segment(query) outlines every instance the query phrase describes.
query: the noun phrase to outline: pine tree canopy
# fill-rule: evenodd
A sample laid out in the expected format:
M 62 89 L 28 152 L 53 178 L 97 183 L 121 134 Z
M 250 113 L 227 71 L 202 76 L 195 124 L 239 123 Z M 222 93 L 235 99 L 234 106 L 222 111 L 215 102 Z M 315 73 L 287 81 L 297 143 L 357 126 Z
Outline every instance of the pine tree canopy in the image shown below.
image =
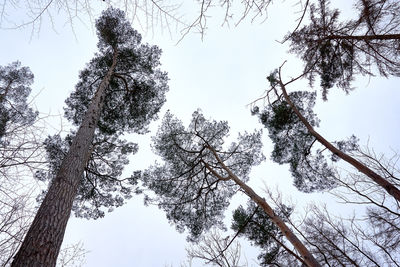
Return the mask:
M 98 46 L 100 50 L 80 74 L 75 90 L 66 101 L 67 107 L 65 111 L 66 117 L 76 125 L 80 125 L 84 114 L 98 86 L 112 64 L 113 54 L 117 50 L 118 56 L 115 72 L 106 91 L 105 102 L 98 125 L 100 132 L 107 134 L 130 132 L 145 133 L 151 120 L 155 119 L 158 112 L 165 101 L 165 94 L 168 89 L 167 80 L 167 73 L 159 70 L 161 50 L 156 46 L 151 46 L 147 44 L 141 44 L 141 35 L 130 26 L 129 22 L 125 19 L 123 11 L 108 8 L 97 21 L 96 25 L 99 38 Z
M 320 0 L 315 4 L 311 4 L 309 9 L 310 23 L 291 33 L 286 37 L 290 40 L 291 52 L 297 54 L 304 62 L 306 75 L 312 83 L 316 76 L 320 76 L 320 84 L 323 92 L 322 96 L 325 101 L 329 89 L 336 85 L 348 92 L 352 89 L 351 84 L 355 74 L 372 75 L 377 72 L 386 77 L 390 75 L 400 76 L 400 55 L 399 51 L 400 39 L 400 5 L 397 0 L 379 1 L 357 1 L 356 6 L 359 11 L 358 18 L 341 22 L 339 18 L 339 9 L 329 9 L 329 1 Z
M 294 178 L 294 184 L 300 191 L 307 192 L 329 189 L 335 187 L 334 170 L 329 164 L 322 148 L 315 148 L 316 139 L 308 130 L 286 101 L 279 99 L 264 108 L 261 112 L 257 106 L 253 111 L 253 114 L 257 114 L 261 123 L 269 130 L 269 136 L 273 142 L 274 148 L 271 155 L 271 159 L 280 164 L 289 164 L 291 172 Z M 316 96 L 316 92 L 298 91 L 296 92 L 288 93 L 291 100 L 300 112 L 307 120 L 311 126 L 317 127 L 319 123 L 317 116 L 313 111 Z M 338 147 L 344 151 L 350 151 L 355 149 L 357 141 L 357 137 L 353 136 L 345 141 L 334 142 Z M 331 154 L 330 158 L 333 162 L 339 159 L 336 155 Z
M 151 121 L 157 118 L 157 114 L 165 101 L 165 94 L 168 89 L 167 80 L 167 73 L 159 70 L 161 50 L 157 47 L 146 44 L 141 44 L 141 35 L 131 27 L 123 12 L 109 7 L 96 22 L 97 33 L 99 38 L 99 51 L 80 73 L 79 81 L 70 96 L 66 101 L 65 115 L 74 125 L 79 126 L 82 122 L 86 112 L 100 84 L 105 77 L 113 62 L 115 54 L 117 56 L 115 69 L 111 76 L 102 101 L 102 107 L 94 139 L 91 144 L 91 155 L 87 162 L 73 208 L 76 216 L 96 219 L 104 216 L 104 209 L 110 211 L 123 204 L 125 199 L 130 198 L 135 189 L 136 181 L 135 175 L 125 178 L 120 178 L 124 167 L 128 162 L 128 156 L 137 152 L 138 148 L 137 144 L 123 140 L 119 137 L 125 133 L 146 133 L 148 125 Z M 52 180 L 56 175 L 76 133 L 73 131 L 63 139 L 58 134 L 47 138 L 45 144 L 50 167 L 49 173 L 40 172 L 36 173 L 36 178 L 43 180 Z
M 261 266 L 269 266 L 274 263 L 283 262 L 283 258 L 288 258 L 287 251 L 279 243 L 285 243 L 282 234 L 278 227 L 271 221 L 269 216 L 253 202 L 249 200 L 247 207 L 239 206 L 233 213 L 232 223 L 231 227 L 233 231 L 239 232 L 239 236 L 244 236 L 256 246 L 260 248 L 262 252 L 258 256 Z M 291 214 L 293 209 L 283 205 L 279 210 L 275 210 L 275 213 L 285 221 Z M 297 261 L 294 258 L 293 262 Z
M 28 106 L 27 99 L 31 91 L 31 85 L 33 82 L 34 76 L 28 67 L 21 67 L 20 62 L 16 61 L 4 67 L 0 65 L 0 143 L 2 143 L 2 137 L 8 132 L 7 128 L 9 128 L 13 125 L 26 126 L 32 124 L 37 116 L 37 112 L 35 112 Z
M 191 122 L 186 129 L 180 121 L 168 112 L 165 116 L 156 136 L 153 140 L 155 152 L 165 161 L 163 165 L 158 164 L 145 171 L 142 177 L 145 186 L 151 189 L 156 195 L 155 199 L 148 200 L 157 202 L 160 208 L 166 211 L 168 219 L 175 224 L 178 230 L 183 231 L 186 227 L 190 233 L 189 240 L 196 241 L 202 232 L 213 226 L 222 226 L 223 211 L 228 207 L 230 198 L 239 190 L 238 186 L 230 179 L 225 167 L 228 168 L 244 182 L 248 181 L 251 167 L 259 164 L 264 158 L 261 152 L 262 145 L 261 140 L 261 131 L 250 133 L 239 134 L 237 141 L 225 148 L 224 144 L 229 132 L 229 127 L 226 121 L 218 121 L 206 120 L 199 110 L 193 113 Z

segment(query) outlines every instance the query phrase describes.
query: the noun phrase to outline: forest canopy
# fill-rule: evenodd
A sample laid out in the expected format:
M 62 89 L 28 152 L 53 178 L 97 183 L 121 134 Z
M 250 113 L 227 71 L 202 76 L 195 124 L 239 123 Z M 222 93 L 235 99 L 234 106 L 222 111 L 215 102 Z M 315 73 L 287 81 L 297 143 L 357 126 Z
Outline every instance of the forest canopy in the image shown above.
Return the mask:
M 254 264 L 262 266 L 399 266 L 399 205 L 400 199 L 397 134 L 400 113 L 398 109 L 399 3 L 394 0 L 327 1 L 323 0 L 263 1 L 187 1 L 181 5 L 172 1 L 73 1 L 56 0 L 52 1 L 2 1 L 0 32 L 5 42 L 0 43 L 3 53 L 0 68 L 0 265 L 11 266 L 137 265 L 142 266 L 250 266 Z

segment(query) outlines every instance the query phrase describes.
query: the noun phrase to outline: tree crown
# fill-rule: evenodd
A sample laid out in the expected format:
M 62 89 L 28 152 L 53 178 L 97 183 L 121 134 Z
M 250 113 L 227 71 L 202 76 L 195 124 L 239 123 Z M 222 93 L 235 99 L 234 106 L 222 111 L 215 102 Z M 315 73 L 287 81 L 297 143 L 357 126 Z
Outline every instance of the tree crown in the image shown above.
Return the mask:
M 269 135 L 274 144 L 274 148 L 271 154 L 272 160 L 280 164 L 289 164 L 291 172 L 294 178 L 294 184 L 300 191 L 307 192 L 330 189 L 336 186 L 334 177 L 335 173 L 333 167 L 329 164 L 322 148 L 316 148 L 316 138 L 309 131 L 286 100 L 279 98 L 265 107 L 262 111 L 257 107 L 253 108 L 252 113 L 257 115 L 264 126 L 268 129 Z M 315 104 L 316 92 L 299 91 L 288 93 L 289 97 L 299 111 L 312 127 L 317 127 L 319 124 L 319 120 L 313 109 Z M 336 142 L 337 146 L 344 151 L 349 151 L 354 150 L 357 146 L 357 138 L 353 136 L 347 140 Z M 270 81 L 274 87 L 274 72 L 269 78 Z M 336 161 L 340 159 L 335 155 L 331 154 L 331 160 Z
M 32 124 L 37 116 L 37 112 L 35 112 L 28 106 L 27 99 L 31 91 L 31 86 L 33 82 L 34 76 L 28 67 L 21 67 L 21 62 L 17 61 L 5 66 L 0 66 L 0 141 L 7 131 L 7 127 L 11 124 L 28 125 Z
M 104 11 L 96 23 L 97 31 L 99 38 L 99 51 L 80 73 L 78 82 L 74 90 L 66 101 L 65 116 L 76 126 L 80 126 L 95 94 L 114 61 L 116 60 L 116 65 L 102 99 L 103 103 L 94 138 L 91 144 L 91 155 L 86 165 L 76 199 L 73 207 L 76 217 L 95 218 L 104 217 L 104 208 L 110 211 L 115 207 L 121 206 L 135 191 L 136 174 L 126 178 L 120 179 L 124 166 L 128 164 L 128 156 L 135 153 L 138 149 L 137 144 L 123 140 L 119 137 L 127 132 L 146 133 L 149 122 L 157 118 L 157 114 L 165 101 L 165 94 L 168 89 L 166 73 L 159 70 L 159 59 L 161 51 L 158 47 L 140 43 L 141 35 L 133 29 L 120 10 L 110 8 Z M 73 131 L 63 139 L 59 135 L 48 137 L 45 143 L 50 169 L 49 173 L 37 172 L 36 177 L 42 180 L 52 180 L 56 175 L 76 133 Z
M 161 50 L 156 46 L 151 46 L 147 44 L 140 44 L 141 36 L 134 30 L 123 16 L 123 12 L 109 7 L 97 21 L 98 34 L 100 41 L 100 51 L 89 63 L 79 76 L 79 81 L 74 91 L 66 101 L 67 107 L 65 111 L 66 117 L 76 125 L 80 125 L 85 113 L 98 86 L 112 64 L 114 51 L 117 51 L 117 65 L 106 91 L 105 102 L 98 125 L 100 132 L 107 134 L 130 132 L 143 133 L 147 131 L 147 127 L 151 120 L 156 119 L 156 115 L 165 101 L 165 94 L 168 89 L 168 80 L 167 73 L 159 70 Z
M 249 133 L 240 134 L 237 141 L 224 149 L 224 140 L 229 132 L 229 127 L 226 121 L 214 121 L 206 120 L 199 110 L 193 113 L 191 122 L 186 129 L 181 122 L 168 112 L 165 116 L 161 126 L 153 141 L 153 146 L 156 153 L 161 156 L 165 163 L 162 165 L 158 164 L 145 171 L 142 177 L 145 186 L 149 187 L 157 196 L 155 200 L 167 213 L 167 218 L 176 224 L 178 230 L 182 231 L 186 228 L 190 230 L 190 240 L 196 240 L 203 231 L 214 225 L 222 226 L 223 212 L 229 204 L 229 199 L 239 188 L 229 177 L 228 169 L 240 177 L 245 183 L 249 178 L 249 174 L 252 166 L 259 164 L 264 158 L 261 152 L 261 131 Z
M 259 247 L 262 251 L 258 256 L 261 266 L 269 266 L 275 263 L 284 262 L 283 258 L 287 258 L 288 256 L 286 251 L 280 244 L 284 243 L 283 236 L 278 227 L 271 221 L 269 216 L 254 203 L 249 201 L 247 207 L 239 206 L 233 213 L 231 229 L 239 233 L 239 236 L 244 236 L 254 244 Z M 275 213 L 286 222 L 293 210 L 293 208 L 283 205 L 279 209 L 275 210 Z
M 358 18 L 344 21 L 339 21 L 339 9 L 329 9 L 329 1 L 319 0 L 316 4 L 311 4 L 309 8 L 310 23 L 305 25 L 295 32 L 288 35 L 291 47 L 290 51 L 298 55 L 305 63 L 304 72 L 312 84 L 316 76 L 319 76 L 323 100 L 327 99 L 328 90 L 336 85 L 347 92 L 352 89 L 351 84 L 355 74 L 372 75 L 376 72 L 386 77 L 390 75 L 400 76 L 400 54 L 398 50 L 400 36 L 399 32 L 400 20 L 400 5 L 398 1 L 389 0 L 385 1 L 357 1 L 356 6 L 359 11 Z

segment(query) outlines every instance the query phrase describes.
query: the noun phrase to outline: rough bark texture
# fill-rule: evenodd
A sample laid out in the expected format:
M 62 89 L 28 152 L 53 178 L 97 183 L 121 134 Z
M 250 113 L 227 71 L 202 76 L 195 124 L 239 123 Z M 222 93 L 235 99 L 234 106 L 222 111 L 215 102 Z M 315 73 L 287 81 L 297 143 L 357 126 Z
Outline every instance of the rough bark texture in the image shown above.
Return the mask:
M 280 86 L 284 97 L 286 101 L 290 106 L 308 130 L 320 143 L 331 151 L 331 152 L 350 164 L 354 167 L 359 171 L 372 179 L 376 183 L 382 187 L 400 203 L 400 191 L 397 187 L 363 164 L 354 158 L 338 149 L 332 144 L 324 138 L 317 132 L 313 128 L 306 119 L 302 115 L 293 103 L 287 93 L 284 85 L 280 79 Z
M 297 237 L 280 217 L 276 215 L 273 210 L 266 201 L 257 194 L 252 188 L 247 185 L 234 174 L 222 161 L 215 150 L 211 146 L 207 147 L 212 151 L 217 160 L 228 174 L 229 179 L 232 179 L 236 184 L 242 188 L 247 195 L 260 207 L 264 210 L 264 211 L 270 218 L 273 223 L 280 229 L 282 233 L 287 239 L 291 243 L 301 256 L 304 262 L 310 267 L 320 267 L 320 265 L 309 251 L 302 242 Z
M 11 266 L 20 267 L 35 267 L 44 266 L 48 267 L 55 266 L 57 258 L 63 239 L 67 223 L 70 216 L 72 206 L 87 161 L 90 156 L 90 148 L 94 135 L 104 101 L 104 93 L 116 66 L 117 58 L 117 50 L 114 50 L 113 62 L 106 75 L 103 79 L 96 92 L 68 152 L 63 160 L 59 171 L 56 177 L 52 182 L 44 199 L 25 238 Z

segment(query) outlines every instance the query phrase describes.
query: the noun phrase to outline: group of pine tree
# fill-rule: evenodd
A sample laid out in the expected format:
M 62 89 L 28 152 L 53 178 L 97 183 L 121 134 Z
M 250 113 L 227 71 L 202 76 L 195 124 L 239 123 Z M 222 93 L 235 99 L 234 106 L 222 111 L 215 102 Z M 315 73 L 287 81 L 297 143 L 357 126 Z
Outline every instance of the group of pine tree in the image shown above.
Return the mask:
M 262 107 L 255 102 L 249 114 L 258 117 L 274 145 L 270 157 L 273 162 L 287 165 L 293 178 L 293 185 L 302 192 L 309 193 L 342 189 L 347 193 L 337 196 L 343 201 L 350 203 L 363 203 L 365 214 L 362 219 L 342 220 L 333 216 L 324 208 L 313 206 L 301 224 L 292 219 L 293 207 L 284 203 L 281 199 L 258 194 L 248 184 L 251 169 L 265 160 L 261 130 L 238 134 L 236 141 L 226 144 L 229 129 L 228 122 L 207 119 L 200 110 L 194 111 L 190 124 L 186 126 L 170 112 L 166 113 L 153 140 L 153 151 L 164 160 L 162 164 L 154 164 L 145 170 L 135 172 L 128 178 L 121 177 L 130 156 L 138 151 L 138 145 L 122 138 L 127 133 L 147 134 L 149 122 L 156 120 L 168 90 L 168 76 L 160 67 L 161 50 L 156 46 L 141 43 L 141 35 L 132 28 L 123 11 L 111 7 L 104 11 L 96 21 L 98 52 L 80 73 L 75 89 L 66 100 L 65 117 L 74 125 L 68 134 L 49 136 L 41 144 L 46 152 L 47 168 L 34 172 L 34 178 L 48 182 L 48 188 L 38 198 L 40 205 L 30 226 L 18 248 L 18 252 L 4 264 L 14 266 L 55 266 L 71 211 L 78 217 L 97 219 L 103 217 L 106 211 L 122 205 L 143 187 L 151 190 L 152 194 L 145 196 L 145 201 L 157 204 L 179 231 L 187 231 L 189 241 L 199 243 L 206 232 L 214 227 L 223 227 L 223 218 L 233 196 L 240 192 L 248 197 L 248 203 L 234 210 L 231 227 L 236 233 L 233 239 L 241 235 L 260 248 L 259 263 L 263 266 L 400 266 L 400 177 L 395 165 L 360 147 L 356 136 L 351 136 L 346 140 L 328 141 L 316 129 L 320 122 L 313 109 L 318 94 L 312 88 L 320 88 L 321 98 L 328 102 L 328 91 L 339 87 L 349 93 L 355 75 L 400 76 L 400 3 L 394 0 L 356 0 L 357 18 L 348 21 L 341 20 L 340 13 L 328 0 L 306 1 L 302 20 L 303 24 L 287 35 L 284 40 L 290 43 L 291 51 L 304 61 L 304 70 L 296 77 L 288 81 L 283 80 L 284 64 L 267 76 L 268 88 Z M 5 174 L 9 168 L 30 161 L 13 161 L 12 153 L 18 153 L 18 147 L 13 139 L 17 131 L 33 125 L 38 115 L 29 105 L 28 100 L 34 75 L 18 61 L 0 68 L 0 172 Z M 288 91 L 291 86 L 304 77 L 310 81 L 310 87 L 300 91 Z M 354 173 L 343 175 L 335 168 L 340 160 L 354 168 Z M 220 262 L 227 247 L 207 262 L 221 266 L 231 266 Z

